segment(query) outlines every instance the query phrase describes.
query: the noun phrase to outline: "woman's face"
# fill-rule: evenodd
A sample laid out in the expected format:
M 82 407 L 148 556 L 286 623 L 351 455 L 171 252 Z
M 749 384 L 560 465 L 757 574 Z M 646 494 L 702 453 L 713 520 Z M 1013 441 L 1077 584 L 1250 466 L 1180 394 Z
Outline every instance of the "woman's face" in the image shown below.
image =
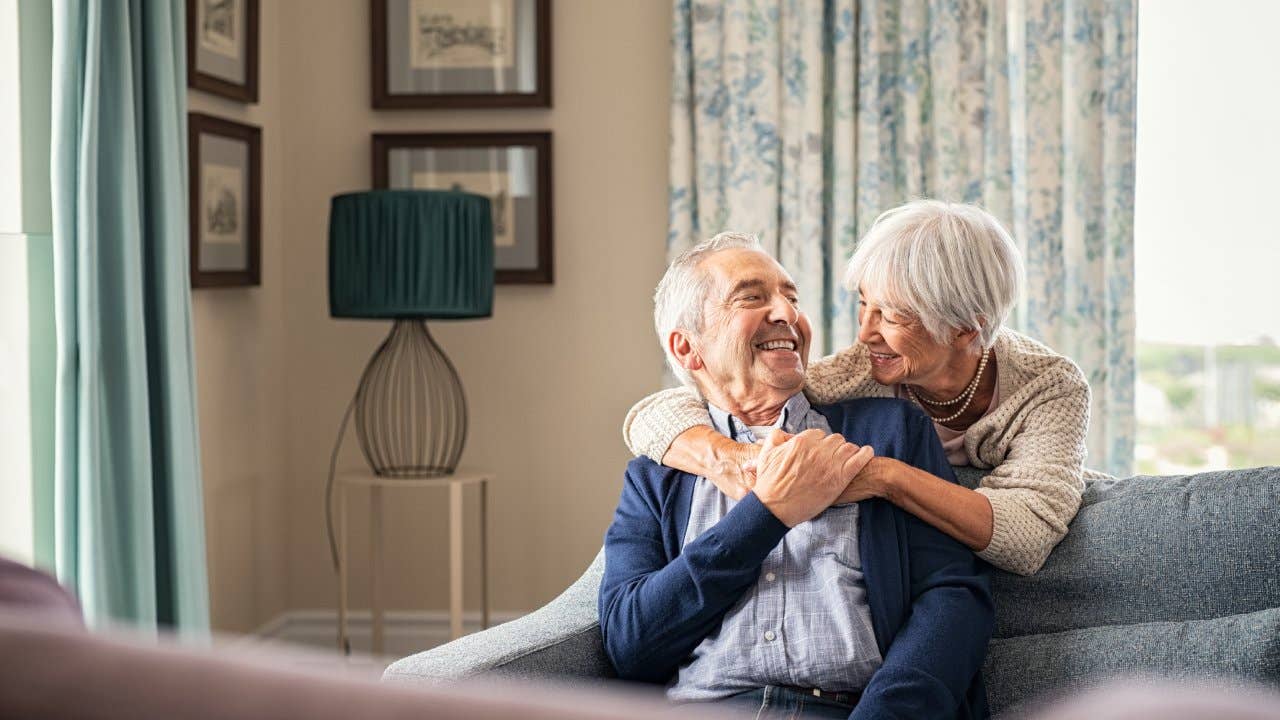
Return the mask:
M 916 316 L 883 308 L 875 296 L 860 292 L 858 339 L 869 349 L 874 381 L 884 385 L 899 383 L 926 384 L 939 379 L 938 375 L 947 373 L 947 365 L 953 351 L 952 346 L 937 343 Z

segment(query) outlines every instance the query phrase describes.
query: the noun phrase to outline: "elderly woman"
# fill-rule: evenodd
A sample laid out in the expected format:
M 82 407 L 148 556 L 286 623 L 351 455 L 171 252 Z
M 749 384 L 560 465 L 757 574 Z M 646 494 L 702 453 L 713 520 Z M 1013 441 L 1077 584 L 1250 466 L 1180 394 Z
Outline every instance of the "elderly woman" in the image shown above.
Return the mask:
M 932 419 L 951 463 L 991 470 L 973 491 L 894 460 L 876 457 L 852 481 L 861 496 L 887 499 L 962 542 L 997 567 L 1020 574 L 1034 574 L 1064 535 L 1080 504 L 1090 390 L 1080 369 L 1069 359 L 1003 326 L 1018 296 L 1022 277 L 1021 259 L 1011 238 L 995 218 L 976 206 L 921 200 L 890 210 L 877 219 L 849 262 L 845 282 L 860 295 L 858 343 L 809 365 L 805 394 L 818 405 L 863 396 L 899 397 L 918 403 Z M 623 429 L 630 449 L 674 467 L 710 478 L 726 494 L 739 495 L 759 448 L 737 443 L 713 431 L 704 402 L 689 389 L 672 389 L 649 396 L 630 410 Z

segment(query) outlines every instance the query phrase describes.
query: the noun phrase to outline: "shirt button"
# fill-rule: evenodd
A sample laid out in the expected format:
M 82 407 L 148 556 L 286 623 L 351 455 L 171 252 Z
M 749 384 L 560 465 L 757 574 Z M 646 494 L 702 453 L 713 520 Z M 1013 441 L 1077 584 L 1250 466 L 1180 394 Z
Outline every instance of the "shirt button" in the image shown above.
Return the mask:
M 776 634 L 772 630 L 764 632 L 764 638 L 768 641 L 774 641 L 776 638 Z
M 765 576 L 766 581 L 771 582 L 776 581 L 776 575 L 772 572 L 768 572 Z

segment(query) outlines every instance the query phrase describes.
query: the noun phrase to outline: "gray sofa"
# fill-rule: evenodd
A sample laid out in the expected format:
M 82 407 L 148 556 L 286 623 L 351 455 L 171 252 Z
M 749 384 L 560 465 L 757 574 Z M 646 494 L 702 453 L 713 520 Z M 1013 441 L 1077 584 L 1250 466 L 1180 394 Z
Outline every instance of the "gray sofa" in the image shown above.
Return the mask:
M 1025 578 L 996 570 L 994 580 L 998 622 L 984 670 L 992 711 L 1000 714 L 1055 695 L 1073 693 L 1117 675 L 1214 678 L 1228 682 L 1249 681 L 1280 687 L 1280 466 L 1184 476 L 1141 477 L 1091 482 L 1069 533 L 1037 574 Z M 604 561 L 602 552 L 577 582 L 545 607 L 517 620 L 398 661 L 387 669 L 383 680 L 398 682 L 454 680 L 487 673 L 588 682 L 614 677 L 599 634 L 596 599 Z M 972 488 L 981 479 L 981 473 L 961 467 L 959 480 Z

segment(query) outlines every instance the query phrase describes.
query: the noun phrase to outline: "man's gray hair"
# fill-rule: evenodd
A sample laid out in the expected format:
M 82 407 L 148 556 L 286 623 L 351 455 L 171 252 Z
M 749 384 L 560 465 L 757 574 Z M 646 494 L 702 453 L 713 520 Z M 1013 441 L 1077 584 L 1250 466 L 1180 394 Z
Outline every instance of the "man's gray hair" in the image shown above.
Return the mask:
M 996 218 L 978 206 L 930 200 L 915 200 L 881 214 L 860 242 L 847 267 L 845 282 L 851 293 L 863 289 L 887 310 L 917 316 L 933 339 L 940 343 L 950 343 L 949 334 L 959 330 L 978 330 L 977 345 L 989 349 L 1020 295 L 1024 274 L 1021 256 L 1011 236 Z
M 672 331 L 681 330 L 697 336 L 705 329 L 704 307 L 711 284 L 710 275 L 699 266 L 711 255 L 722 250 L 741 248 L 756 250 L 763 249 L 757 237 L 750 234 L 729 231 L 720 233 L 683 252 L 672 261 L 656 289 L 654 297 L 654 317 L 655 327 L 671 370 L 684 385 L 697 390 L 692 376 L 670 352 L 668 337 Z

